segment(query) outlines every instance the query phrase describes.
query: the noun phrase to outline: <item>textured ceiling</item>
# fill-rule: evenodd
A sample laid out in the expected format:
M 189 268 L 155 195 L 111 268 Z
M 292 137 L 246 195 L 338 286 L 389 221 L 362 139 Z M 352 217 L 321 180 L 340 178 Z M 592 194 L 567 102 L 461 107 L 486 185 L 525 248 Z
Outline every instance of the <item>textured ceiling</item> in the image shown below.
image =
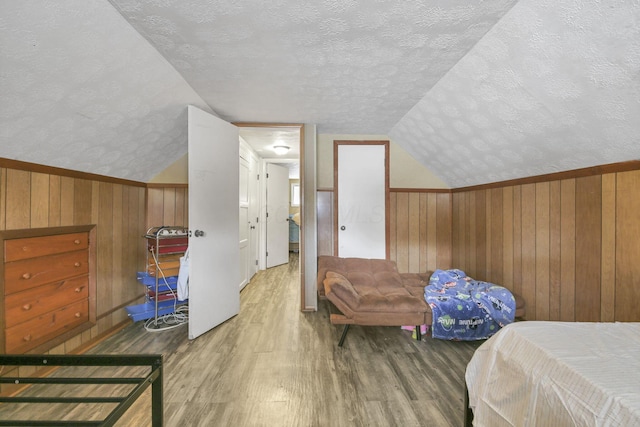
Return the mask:
M 458 60 L 464 56 L 513 4 L 515 0 L 492 0 L 470 4 L 465 0 L 409 1 L 385 0 L 278 0 L 268 1 L 248 0 L 222 1 L 200 0 L 110 0 L 133 26 L 157 48 L 203 98 L 225 119 L 235 122 L 250 116 L 253 121 L 278 122 L 317 123 L 319 133 L 386 133 Z
M 387 134 L 452 188 L 640 158 L 640 0 L 519 0 L 491 0 L 476 2 L 457 0 L 276 0 L 268 1 L 248 0 L 0 0 L 0 157 L 9 158 L 142 181 L 150 179 L 186 152 L 186 104 L 193 104 L 230 121 L 316 123 L 320 133 Z
M 239 130 L 240 137 L 252 147 L 262 159 L 270 159 L 269 162 L 282 165 L 289 169 L 289 179 L 300 179 L 300 127 L 252 127 L 242 126 Z M 278 145 L 289 147 L 289 151 L 285 154 L 277 154 L 273 147 Z
M 300 127 L 240 127 L 239 132 L 240 136 L 256 151 L 261 158 L 275 158 L 300 159 Z M 289 151 L 284 155 L 278 155 L 272 148 L 277 145 L 289 147 Z
M 640 1 L 586 1 L 520 0 L 482 40 L 441 79 L 411 111 L 397 123 L 389 134 L 418 160 L 453 188 L 568 170 L 640 158 Z
M 190 104 L 211 111 L 207 104 L 186 82 L 118 13 L 106 0 L 67 0 L 63 2 L 38 0 L 0 0 L 0 157 L 146 182 L 186 153 L 186 105 Z

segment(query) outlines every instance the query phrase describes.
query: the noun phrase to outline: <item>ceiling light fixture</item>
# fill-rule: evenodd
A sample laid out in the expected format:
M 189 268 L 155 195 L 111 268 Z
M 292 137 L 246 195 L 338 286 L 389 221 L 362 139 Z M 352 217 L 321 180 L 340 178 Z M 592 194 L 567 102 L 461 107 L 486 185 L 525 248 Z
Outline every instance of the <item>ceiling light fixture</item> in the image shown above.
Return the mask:
M 277 155 L 283 155 L 287 153 L 290 149 L 290 147 L 289 146 L 281 145 L 276 145 L 272 147 L 274 151 Z

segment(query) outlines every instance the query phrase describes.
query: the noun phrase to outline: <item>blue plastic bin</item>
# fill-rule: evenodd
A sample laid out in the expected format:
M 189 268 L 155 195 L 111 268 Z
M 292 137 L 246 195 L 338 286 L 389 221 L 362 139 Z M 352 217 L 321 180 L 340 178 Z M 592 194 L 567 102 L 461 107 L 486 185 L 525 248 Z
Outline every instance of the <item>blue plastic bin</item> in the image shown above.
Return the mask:
M 136 321 L 149 319 L 155 317 L 155 302 L 146 302 L 144 303 L 125 307 L 128 314 L 135 323 Z M 158 301 L 158 316 L 169 314 L 174 312 L 174 308 L 175 302 L 172 300 Z M 186 300 L 184 301 L 179 301 L 177 306 L 182 305 L 187 302 Z
M 167 276 L 166 278 L 160 277 L 158 281 L 158 292 L 163 292 L 169 289 L 176 291 L 177 289 L 177 276 Z M 155 277 L 150 275 L 145 272 L 137 272 L 137 280 L 142 284 L 146 286 L 155 291 Z

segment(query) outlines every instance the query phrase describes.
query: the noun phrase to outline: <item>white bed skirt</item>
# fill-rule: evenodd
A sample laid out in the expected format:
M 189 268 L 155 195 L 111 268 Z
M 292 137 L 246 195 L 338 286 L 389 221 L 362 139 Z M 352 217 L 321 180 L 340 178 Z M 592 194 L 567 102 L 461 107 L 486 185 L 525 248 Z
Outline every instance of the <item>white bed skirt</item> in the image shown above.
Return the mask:
M 467 367 L 466 381 L 469 392 L 469 404 L 474 414 L 474 425 L 491 427 L 514 426 L 640 426 L 640 323 L 585 323 L 526 321 L 508 325 L 478 348 Z

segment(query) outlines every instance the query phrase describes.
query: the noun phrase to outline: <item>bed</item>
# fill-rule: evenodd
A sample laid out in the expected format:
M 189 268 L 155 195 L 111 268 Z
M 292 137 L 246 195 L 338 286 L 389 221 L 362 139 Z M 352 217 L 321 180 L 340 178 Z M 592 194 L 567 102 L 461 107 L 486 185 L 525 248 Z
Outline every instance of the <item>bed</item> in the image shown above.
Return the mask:
M 467 367 L 465 376 L 468 396 L 468 409 L 465 424 L 479 426 L 640 426 L 640 323 L 586 323 L 528 321 L 513 323 L 502 329 L 477 349 Z

